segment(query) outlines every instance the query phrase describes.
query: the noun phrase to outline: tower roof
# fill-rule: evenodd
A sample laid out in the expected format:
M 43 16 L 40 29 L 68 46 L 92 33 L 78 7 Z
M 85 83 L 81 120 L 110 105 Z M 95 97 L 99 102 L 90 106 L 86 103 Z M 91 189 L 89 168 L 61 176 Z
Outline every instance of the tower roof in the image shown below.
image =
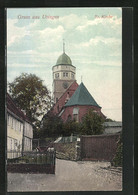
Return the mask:
M 59 58 L 57 60 L 56 65 L 72 65 L 72 62 L 69 56 L 64 52 L 63 53 L 63 54 L 59 56 Z
M 96 102 L 87 89 L 84 85 L 85 84 L 81 83 L 74 93 L 70 99 L 65 105 L 65 107 L 69 106 L 80 105 L 90 105 L 100 107 Z

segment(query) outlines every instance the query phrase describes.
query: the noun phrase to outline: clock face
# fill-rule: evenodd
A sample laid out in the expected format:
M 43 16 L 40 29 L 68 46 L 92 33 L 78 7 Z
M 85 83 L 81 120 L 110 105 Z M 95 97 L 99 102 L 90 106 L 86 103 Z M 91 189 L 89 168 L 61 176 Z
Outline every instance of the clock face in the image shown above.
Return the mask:
M 66 89 L 68 88 L 68 83 L 66 82 L 63 83 L 63 88 Z

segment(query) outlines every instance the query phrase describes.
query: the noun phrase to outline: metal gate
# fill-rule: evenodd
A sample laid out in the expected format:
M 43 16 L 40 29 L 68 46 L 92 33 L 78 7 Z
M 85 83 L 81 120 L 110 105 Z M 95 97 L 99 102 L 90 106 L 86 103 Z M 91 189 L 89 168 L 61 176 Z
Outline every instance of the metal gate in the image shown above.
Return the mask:
M 116 135 L 101 135 L 85 136 L 81 136 L 81 159 L 84 160 L 94 160 L 107 161 L 111 161 L 113 158 L 116 152 L 117 147 L 117 143 L 119 139 L 119 134 L 114 134 Z

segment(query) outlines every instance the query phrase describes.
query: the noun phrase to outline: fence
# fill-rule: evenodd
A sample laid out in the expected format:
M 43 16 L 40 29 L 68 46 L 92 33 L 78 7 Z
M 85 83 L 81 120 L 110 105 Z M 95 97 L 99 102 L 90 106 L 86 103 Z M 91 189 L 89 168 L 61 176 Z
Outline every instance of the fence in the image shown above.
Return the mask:
M 61 143 L 66 143 L 73 142 L 77 141 L 77 136 L 74 136 L 73 135 L 66 137 L 62 137 L 60 141 L 58 142 Z
M 37 148 L 38 147 L 47 147 L 51 146 L 51 142 L 52 144 L 54 140 L 55 142 L 55 138 L 53 137 L 48 138 L 38 139 L 33 139 L 32 143 L 33 147 L 33 150 Z
M 22 151 L 12 150 L 13 151 L 8 151 L 7 154 L 7 158 L 10 159 L 14 159 L 18 158 L 22 156 Z
M 28 172 L 35 173 L 49 173 L 54 174 L 55 172 L 55 161 L 56 155 L 55 151 L 37 152 L 39 151 L 27 151 L 22 153 L 22 156 L 10 159 L 7 160 L 8 164 L 7 165 L 7 170 L 10 172 L 19 172 L 24 173 Z M 13 155 L 17 156 L 15 151 L 7 151 L 8 155 L 15 156 Z
M 115 134 L 117 135 L 105 135 L 87 136 L 82 136 L 81 139 L 81 159 L 84 160 L 98 160 L 111 161 L 113 158 L 116 152 L 118 139 L 119 139 L 119 134 Z

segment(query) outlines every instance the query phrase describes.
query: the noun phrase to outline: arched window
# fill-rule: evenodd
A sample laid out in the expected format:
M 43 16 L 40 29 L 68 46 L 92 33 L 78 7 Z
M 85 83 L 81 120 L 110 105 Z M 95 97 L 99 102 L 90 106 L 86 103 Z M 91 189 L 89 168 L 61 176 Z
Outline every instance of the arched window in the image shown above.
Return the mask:
M 68 121 L 70 121 L 72 118 L 70 114 L 69 113 L 67 120 Z
M 79 120 L 79 109 L 80 108 L 76 107 L 74 108 L 73 109 L 73 119 L 78 122 Z

